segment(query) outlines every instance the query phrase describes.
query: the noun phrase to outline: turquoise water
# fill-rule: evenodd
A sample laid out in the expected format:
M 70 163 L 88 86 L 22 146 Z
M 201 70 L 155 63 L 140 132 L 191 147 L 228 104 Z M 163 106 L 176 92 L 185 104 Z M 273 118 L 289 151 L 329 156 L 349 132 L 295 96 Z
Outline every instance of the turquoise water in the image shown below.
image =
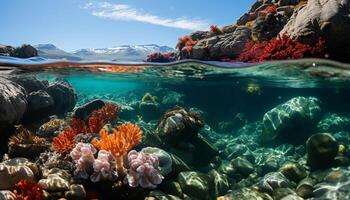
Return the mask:
M 76 101 L 73 109 L 55 116 L 67 122 L 73 117 L 76 109 L 97 99 L 118 105 L 121 110 L 118 119 L 109 124 L 114 127 L 127 122 L 137 124 L 143 132 L 141 143 L 133 148 L 138 151 L 146 147 L 156 147 L 162 149 L 171 156 L 172 164 L 168 174 L 163 174 L 164 180 L 154 188 L 134 187 L 125 183 L 123 176 L 118 174 L 118 180 L 108 180 L 95 183 L 89 179 L 81 179 L 74 174 L 76 165 L 69 156 L 58 155 L 58 161 L 71 163 L 72 168 L 55 165 L 70 174 L 74 181 L 68 184 L 81 184 L 88 194 L 101 199 L 143 199 L 152 197 L 156 199 L 215 199 L 224 196 L 228 199 L 280 199 L 291 194 L 296 199 L 349 199 L 350 191 L 346 186 L 350 180 L 349 173 L 350 117 L 350 65 L 323 60 L 300 60 L 253 64 L 188 61 L 166 65 L 147 63 L 63 63 L 53 66 L 54 61 L 37 59 L 31 60 L 10 60 L 1 58 L 1 73 L 4 78 L 16 75 L 47 80 L 51 85 L 61 80 L 69 83 L 76 94 Z M 49 116 L 45 118 L 28 120 L 24 117 L 21 122 L 34 133 L 40 135 L 39 127 L 50 120 Z M 37 157 L 29 159 L 43 171 L 50 169 L 48 162 Z M 57 136 L 57 132 L 45 136 L 51 146 L 53 137 Z M 305 192 L 300 189 L 307 180 L 312 182 Z M 177 127 L 168 135 L 162 130 L 173 126 Z M 51 148 L 42 153 L 48 155 L 56 150 Z M 89 133 L 92 137 L 100 138 L 97 133 Z M 199 119 L 204 121 L 205 125 L 199 125 Z M 46 178 L 38 175 L 37 180 Z M 186 111 L 179 111 L 179 105 Z M 184 117 L 175 120 L 176 116 Z

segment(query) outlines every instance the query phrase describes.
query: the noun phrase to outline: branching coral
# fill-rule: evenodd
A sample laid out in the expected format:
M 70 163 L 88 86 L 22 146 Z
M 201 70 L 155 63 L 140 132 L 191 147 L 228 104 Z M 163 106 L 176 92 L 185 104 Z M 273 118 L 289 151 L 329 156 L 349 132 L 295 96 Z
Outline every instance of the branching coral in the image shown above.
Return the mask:
M 145 60 L 147 62 L 152 62 L 163 63 L 172 62 L 176 61 L 175 55 L 172 53 L 165 53 L 159 52 L 156 52 L 149 54 Z
M 123 160 L 123 156 L 127 154 L 135 145 L 139 144 L 142 138 L 142 132 L 138 126 L 131 123 L 126 123 L 119 126 L 117 130 L 112 128 L 113 133 L 108 135 L 107 130 L 103 129 L 100 132 L 101 140 L 95 139 L 91 142 L 95 147 L 99 149 L 108 151 L 112 153 L 116 160 L 116 165 L 119 173 L 123 173 L 123 166 L 122 164 Z
M 138 152 L 134 150 L 133 150 L 128 153 L 128 163 L 129 167 L 125 181 L 127 183 L 132 187 L 136 187 L 140 185 L 142 188 L 146 188 L 153 189 L 157 187 L 157 185 L 161 183 L 164 178 L 159 172 L 158 168 L 159 162 L 158 157 L 152 154 L 147 154 L 142 152 Z
M 97 133 L 102 129 L 105 124 L 114 121 L 118 116 L 120 112 L 120 107 L 112 103 L 107 103 L 100 109 L 92 112 L 89 116 L 86 122 L 79 119 L 77 119 L 73 118 L 69 123 L 72 129 L 78 133 Z
M 43 198 L 43 189 L 41 186 L 34 182 L 22 180 L 15 185 L 13 192 L 15 195 L 17 200 L 42 200 Z
M 280 60 L 297 59 L 309 57 L 315 57 L 320 58 L 325 57 L 326 53 L 325 52 L 326 47 L 325 46 L 325 40 L 320 37 L 316 44 L 307 44 L 291 38 L 286 35 L 282 35 L 282 36 L 274 38 L 269 41 L 258 43 L 252 41 L 248 42 L 244 50 L 236 61 L 245 62 L 263 62 L 269 60 Z
M 16 131 L 16 135 L 11 137 L 9 140 L 9 146 L 13 145 L 24 144 L 30 144 L 41 145 L 45 145 L 47 139 L 36 136 L 30 131 L 21 125 L 18 125 Z
M 76 131 L 68 129 L 65 129 L 64 131 L 54 138 L 53 137 L 52 145 L 53 149 L 57 152 L 61 154 L 66 154 L 70 152 L 74 147 L 75 143 L 75 140 L 74 140 L 76 133 L 77 135 Z
M 210 27 L 211 33 L 212 31 L 215 35 L 219 35 L 223 34 L 222 28 L 221 30 L 217 25 L 211 25 Z

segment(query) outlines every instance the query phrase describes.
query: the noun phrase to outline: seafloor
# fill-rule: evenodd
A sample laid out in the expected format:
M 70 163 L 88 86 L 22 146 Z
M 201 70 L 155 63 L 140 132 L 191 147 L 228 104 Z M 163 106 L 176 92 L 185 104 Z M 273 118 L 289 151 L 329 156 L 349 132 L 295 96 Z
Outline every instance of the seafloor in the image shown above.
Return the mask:
M 1 128 L 0 199 L 154 199 L 238 199 L 255 200 L 350 199 L 349 147 L 350 143 L 350 90 L 347 86 L 347 70 L 339 68 L 329 71 L 326 65 L 311 69 L 299 64 L 299 70 L 308 73 L 302 73 L 282 68 L 272 68 L 272 64 L 263 68 L 274 72 L 273 76 L 262 78 L 263 71 L 256 67 L 254 76 L 244 77 L 247 69 L 241 69 L 241 77 L 235 76 L 238 72 L 223 73 L 218 67 L 219 74 L 192 63 L 191 67 L 172 68 L 165 70 L 152 68 L 152 73 L 140 73 L 137 69 L 132 76 L 124 73 L 106 73 L 77 70 L 59 70 L 13 71 L 0 76 L 0 121 Z M 284 73 L 285 79 L 275 78 Z

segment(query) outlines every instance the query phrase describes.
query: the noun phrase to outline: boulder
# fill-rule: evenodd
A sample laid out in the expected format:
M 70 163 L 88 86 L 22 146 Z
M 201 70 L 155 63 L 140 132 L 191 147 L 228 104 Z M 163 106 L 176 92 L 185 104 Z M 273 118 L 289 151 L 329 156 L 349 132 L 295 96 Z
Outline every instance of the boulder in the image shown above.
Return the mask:
M 306 145 L 307 161 L 307 165 L 313 170 L 320 169 L 324 169 L 332 166 L 334 159 L 338 152 L 338 147 L 337 142 L 334 138 L 334 137 L 329 134 L 325 133 L 319 133 L 313 135 L 307 140 Z
M 41 80 L 35 77 L 36 76 L 24 75 L 17 75 L 9 77 L 9 79 L 18 84 L 22 86 L 29 95 L 32 91 L 33 92 L 40 90 L 46 91 L 46 89 L 49 85 L 48 81 L 46 80 Z
M 77 108 L 74 112 L 74 117 L 78 119 L 85 120 L 88 118 L 88 117 L 92 112 L 101 108 L 105 105 L 104 101 L 100 100 L 101 99 L 96 99 Z
M 0 77 L 0 125 L 7 125 L 17 123 L 19 122 L 27 108 L 26 92 L 24 88 L 10 80 Z
M 279 105 L 266 113 L 263 118 L 263 128 L 262 132 L 261 139 L 263 143 L 274 142 L 301 143 L 303 143 L 312 133 L 315 129 L 318 122 L 321 116 L 321 111 L 320 102 L 317 98 L 311 97 L 296 97 L 284 103 Z
M 261 181 L 259 185 L 259 188 L 260 190 L 268 193 L 271 194 L 273 193 L 275 189 L 280 188 L 289 188 L 294 186 L 294 184 L 287 179 L 281 172 L 273 172 L 266 174 Z
M 275 14 L 269 14 L 265 16 L 258 17 L 254 23 L 252 29 L 252 34 L 257 37 L 260 41 L 267 41 L 275 37 L 281 31 L 288 20 L 288 17 L 284 15 L 277 13 Z
M 294 38 L 298 38 L 302 40 L 313 41 L 317 41 L 320 36 L 325 38 L 328 50 L 331 54 L 331 58 L 342 60 L 349 61 L 350 49 L 350 2 L 347 0 L 308 0 L 306 6 L 297 12 L 295 12 L 281 32 L 280 35 L 285 34 L 292 36 Z
M 23 58 L 27 58 L 34 57 L 38 56 L 38 52 L 37 51 L 34 47 L 30 45 L 25 44 L 20 47 L 15 48 L 10 54 L 10 56 L 14 57 Z
M 7 45 L 0 45 L 0 55 L 4 56 L 8 56 L 14 51 L 14 47 Z
M 55 104 L 54 103 L 54 108 L 53 110 L 55 114 L 60 115 L 61 115 L 69 111 L 73 110 L 74 107 L 77 101 L 77 95 L 74 89 L 70 83 L 63 81 L 58 81 L 48 87 L 47 90 L 48 94 L 49 94 L 53 97 Z
M 13 193 L 9 190 L 2 190 L 4 191 L 0 191 L 0 200 L 15 200 L 17 199 L 15 194 Z
M 45 91 L 41 90 L 37 90 L 39 91 L 31 92 L 28 96 L 28 111 L 31 112 L 47 111 L 48 109 L 54 105 L 54 101 L 52 97 Z
M 207 199 L 211 199 L 209 191 L 210 185 L 209 177 L 205 174 L 198 172 L 193 171 L 189 171 L 187 172 L 181 172 L 178 176 L 178 181 L 181 187 L 183 192 L 192 198 L 196 198 L 205 200 Z
M 26 166 L 22 165 L 16 166 L 11 166 L 3 164 L 0 164 L 0 190 L 11 190 L 14 186 L 17 183 L 21 180 L 34 181 L 35 179 L 34 174 L 30 168 Z M 7 181 L 2 181 L 5 180 Z

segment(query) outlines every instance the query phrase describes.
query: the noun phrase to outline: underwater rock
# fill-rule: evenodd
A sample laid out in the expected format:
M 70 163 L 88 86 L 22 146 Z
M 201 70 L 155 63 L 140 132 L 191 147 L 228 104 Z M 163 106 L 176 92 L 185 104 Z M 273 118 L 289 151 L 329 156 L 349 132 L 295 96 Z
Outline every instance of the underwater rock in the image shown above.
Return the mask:
M 43 189 L 49 192 L 53 192 L 68 191 L 70 188 L 70 184 L 69 180 L 71 177 L 71 175 L 66 171 L 61 169 L 55 168 L 52 169 L 47 171 L 43 173 L 43 179 L 42 179 L 38 181 L 38 184 L 43 187 Z
M 293 187 L 293 183 L 288 180 L 281 172 L 272 172 L 267 174 L 266 174 L 260 182 L 259 187 L 261 190 L 270 194 L 272 194 L 276 188 L 286 188 Z
M 252 173 L 253 173 L 255 168 L 248 160 L 239 157 L 231 161 L 231 163 L 232 167 L 236 170 L 236 174 L 237 173 L 244 178 L 248 176 Z
M 52 96 L 55 102 L 53 111 L 55 112 L 53 113 L 60 115 L 72 110 L 73 110 L 74 107 L 77 101 L 77 95 L 74 89 L 70 83 L 63 81 L 58 81 L 51 85 L 47 88 L 47 92 Z
M 159 165 L 158 167 L 161 174 L 161 175 L 165 176 L 170 173 L 171 173 L 172 169 L 172 159 L 170 155 L 165 151 L 161 149 L 154 147 L 146 147 L 141 150 L 141 152 L 148 154 L 152 154 L 157 156 L 158 157 Z
M 49 83 L 47 80 L 43 80 L 39 79 L 34 76 L 29 75 L 25 74 L 27 75 L 18 75 L 10 76 L 9 79 L 14 82 L 22 86 L 28 94 L 32 93 L 33 92 L 41 90 L 46 91 L 46 89 L 49 85 Z
M 164 142 L 166 144 L 170 144 L 175 146 L 181 142 L 185 142 L 189 140 L 193 137 L 197 136 L 199 130 L 204 126 L 204 122 L 199 118 L 199 114 L 195 112 L 188 112 L 184 109 L 180 107 L 175 107 L 175 108 L 166 112 L 161 119 L 159 124 L 157 128 L 157 133 Z
M 350 199 L 350 182 L 348 179 L 347 181 L 334 184 L 335 183 L 322 183 L 315 185 L 315 189 L 313 192 L 313 199 L 326 199 L 339 200 Z
M 311 97 L 296 97 L 284 103 L 279 105 L 266 113 L 263 118 L 263 129 L 261 137 L 262 142 L 265 143 L 275 141 L 291 143 L 303 143 L 305 140 L 312 132 L 315 129 L 321 114 L 320 102 L 317 98 Z
M 162 185 L 160 189 L 163 191 L 167 194 L 173 195 L 178 197 L 183 198 L 184 195 L 181 188 L 180 184 L 176 181 L 172 181 L 168 182 L 165 182 L 163 186 Z
M 29 113 L 30 111 L 32 116 L 35 112 L 46 111 L 52 106 L 54 105 L 54 101 L 52 97 L 45 91 L 41 90 L 37 90 L 39 91 L 32 92 L 28 95 L 27 100 L 28 98 L 28 111 Z
M 66 192 L 65 193 L 65 198 L 68 200 L 84 200 L 86 197 L 86 192 L 83 186 L 84 185 L 74 184 L 70 186 L 70 190 Z
M 41 174 L 40 173 L 38 166 L 35 163 L 31 162 L 26 158 L 11 158 L 13 159 L 5 160 L 2 164 L 9 166 L 25 166 L 29 168 L 30 168 L 33 173 L 35 177 L 37 177 Z
M 10 125 L 14 123 L 18 123 L 22 117 L 27 108 L 26 92 L 23 87 L 7 79 L 0 77 L 0 125 Z
M 295 182 L 296 183 L 303 179 L 307 176 L 307 173 L 305 169 L 300 165 L 296 163 L 292 162 L 287 162 L 289 163 L 286 163 L 281 167 L 279 171 L 287 178 L 290 180 Z
M 121 105 L 121 110 L 119 118 L 124 120 L 129 121 L 137 118 L 137 112 L 134 107 L 133 107 L 129 105 Z
M 101 108 L 105 105 L 104 101 L 100 100 L 101 99 L 96 99 L 81 106 L 74 110 L 74 115 L 73 113 L 74 118 L 80 119 L 85 121 L 92 112 Z
M 171 175 L 173 175 L 177 176 L 180 172 L 187 171 L 191 171 L 191 169 L 182 159 L 177 156 L 173 154 L 170 154 L 172 161 L 172 170 Z
M 29 167 L 21 165 L 17 166 L 11 166 L 1 163 L 0 164 L 0 180 L 7 180 L 5 181 L 0 181 L 0 190 L 11 190 L 15 185 L 15 184 L 21 180 L 34 181 L 35 179 L 34 173 L 32 171 Z
M 335 133 L 343 131 L 348 131 L 350 128 L 350 119 L 346 117 L 340 116 L 338 114 L 332 113 L 334 114 L 329 114 L 324 116 L 322 120 L 318 123 L 317 127 L 320 132 Z
M 314 184 L 315 186 L 316 181 L 313 179 L 309 177 L 306 178 L 302 180 L 301 180 L 296 189 L 296 193 L 303 198 L 309 198 L 313 196 Z
M 17 199 L 15 194 L 13 193 L 9 190 L 2 190 L 4 191 L 0 191 L 0 200 L 15 200 Z
M 210 176 L 213 181 L 213 185 L 215 194 L 215 197 L 222 196 L 220 195 L 225 195 L 230 188 L 229 182 L 227 176 L 224 174 L 222 174 L 215 170 L 211 170 L 209 173 Z
M 193 171 L 190 171 L 186 172 L 181 172 L 178 176 L 178 182 L 179 182 L 184 193 L 185 193 L 192 198 L 196 198 L 205 200 L 206 199 L 212 199 L 210 198 L 209 189 L 210 184 L 209 181 L 209 177 L 205 174 L 198 172 Z
M 334 159 L 338 152 L 338 146 L 337 142 L 334 138 L 334 137 L 329 134 L 325 133 L 319 133 L 313 135 L 308 139 L 306 143 L 307 165 L 313 170 L 320 169 L 324 169 L 329 167 L 333 165 Z
M 267 194 L 265 193 L 260 192 L 257 190 L 253 188 L 249 188 L 248 187 L 237 190 L 228 194 L 224 196 L 218 197 L 217 200 L 272 200 L 273 198 Z
M 157 96 L 153 96 L 149 93 L 146 93 L 142 98 L 139 104 L 139 110 L 144 120 L 149 121 L 149 120 L 158 119 L 161 113 L 160 108 L 160 103 L 159 105 Z
M 297 38 L 309 41 L 316 41 L 321 36 L 325 38 L 328 51 L 332 53 L 331 57 L 342 60 L 346 60 L 349 61 L 350 49 L 350 24 L 349 9 L 350 5 L 349 1 L 335 0 L 308 0 L 305 7 L 301 8 L 298 12 L 295 12 L 281 32 L 280 35 L 285 34 L 289 35 L 294 38 Z
M 162 99 L 162 104 L 163 104 L 165 108 L 171 108 L 175 106 L 180 106 L 184 104 L 184 103 L 183 99 L 184 95 L 173 91 L 170 91 L 166 93 L 166 94 Z

